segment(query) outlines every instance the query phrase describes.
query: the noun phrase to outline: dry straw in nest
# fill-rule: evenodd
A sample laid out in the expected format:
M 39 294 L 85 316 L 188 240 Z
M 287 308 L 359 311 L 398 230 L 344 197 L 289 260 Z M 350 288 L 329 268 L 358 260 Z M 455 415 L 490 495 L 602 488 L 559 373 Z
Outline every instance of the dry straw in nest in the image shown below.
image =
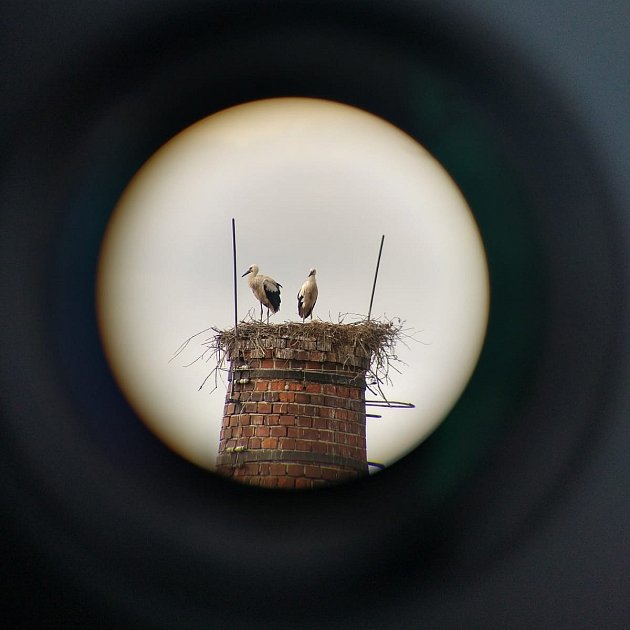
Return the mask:
M 259 349 L 262 355 L 266 347 L 302 347 L 310 342 L 314 349 L 333 349 L 338 356 L 339 362 L 343 363 L 353 357 L 360 356 L 370 361 L 366 376 L 368 387 L 374 394 L 378 393 L 385 398 L 380 388 L 384 384 L 391 384 L 390 370 L 400 373 L 395 364 L 401 363 L 396 354 L 396 346 L 399 341 L 408 336 L 403 329 L 403 323 L 399 320 L 384 320 L 364 319 L 351 323 L 344 323 L 341 317 L 338 323 L 317 320 L 306 323 L 299 322 L 287 322 L 279 324 L 267 324 L 254 321 L 240 322 L 238 327 L 222 330 L 213 327 L 200 332 L 190 338 L 178 349 L 173 358 L 182 353 L 194 337 L 210 331 L 215 333 L 202 341 L 203 351 L 190 365 L 200 360 L 210 361 L 214 359 L 216 365 L 200 386 L 200 390 L 213 374 L 217 388 L 217 373 L 225 370 L 226 357 L 236 356 L 239 348 Z
M 267 346 L 266 339 L 282 340 L 289 345 L 285 347 L 299 346 L 306 342 L 313 342 L 318 347 L 329 347 L 359 350 L 356 354 L 369 358 L 374 354 L 392 347 L 395 343 L 396 327 L 390 322 L 378 322 L 373 320 L 348 324 L 317 321 L 305 323 L 286 322 L 282 324 L 265 324 L 250 322 L 239 324 L 237 331 L 233 328 L 218 332 L 216 342 L 228 355 L 240 347 L 259 348 L 263 349 Z

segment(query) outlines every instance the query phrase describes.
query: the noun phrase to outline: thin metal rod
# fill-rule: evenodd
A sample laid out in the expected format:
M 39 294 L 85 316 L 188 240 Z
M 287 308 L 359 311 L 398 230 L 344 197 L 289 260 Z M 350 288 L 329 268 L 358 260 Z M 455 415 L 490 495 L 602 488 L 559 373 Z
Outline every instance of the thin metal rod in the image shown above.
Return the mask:
M 236 243 L 235 220 L 233 217 L 231 221 L 232 233 L 233 266 L 233 283 L 234 305 L 234 316 L 235 338 L 238 338 L 238 314 L 237 291 L 237 260 Z M 230 399 L 233 399 L 234 391 L 234 378 L 233 378 L 230 385 Z
M 377 280 L 381 257 L 385 236 L 386 235 L 382 235 L 380 245 L 379 251 L 375 273 L 370 302 L 368 314 L 368 321 L 370 321 L 373 302 Z
M 232 239 L 233 261 L 233 282 L 234 304 L 234 316 L 235 336 L 237 336 L 238 318 L 237 290 L 237 264 L 236 241 L 235 224 L 235 220 L 233 217 L 231 221 L 232 229 Z

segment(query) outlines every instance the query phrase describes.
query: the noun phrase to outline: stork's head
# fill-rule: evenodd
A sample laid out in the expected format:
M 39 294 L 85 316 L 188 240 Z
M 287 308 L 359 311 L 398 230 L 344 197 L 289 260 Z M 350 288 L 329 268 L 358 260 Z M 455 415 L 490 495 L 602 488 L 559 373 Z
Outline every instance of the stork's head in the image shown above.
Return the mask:
M 242 276 L 243 277 L 252 272 L 255 277 L 258 273 L 259 269 L 257 265 L 253 264 L 248 269 Z
M 316 270 L 315 268 L 311 268 L 308 275 L 311 276 L 315 276 L 316 274 Z

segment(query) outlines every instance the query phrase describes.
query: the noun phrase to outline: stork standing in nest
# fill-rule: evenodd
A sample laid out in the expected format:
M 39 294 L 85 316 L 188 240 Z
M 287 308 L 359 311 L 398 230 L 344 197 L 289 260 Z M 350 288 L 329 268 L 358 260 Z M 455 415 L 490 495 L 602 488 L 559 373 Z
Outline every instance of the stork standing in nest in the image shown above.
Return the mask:
M 251 274 L 248 279 L 248 283 L 254 295 L 261 305 L 260 317 L 261 323 L 263 318 L 263 306 L 267 307 L 267 324 L 269 320 L 270 311 L 275 314 L 279 310 L 281 301 L 280 292 L 281 285 L 270 277 L 259 273 L 259 267 L 256 265 L 251 265 L 242 277 Z
M 318 297 L 318 289 L 315 276 L 316 276 L 316 269 L 312 269 L 310 269 L 308 277 L 302 286 L 297 296 L 298 306 L 298 313 L 302 319 L 303 323 L 306 318 L 310 315 L 312 321 L 312 312 Z

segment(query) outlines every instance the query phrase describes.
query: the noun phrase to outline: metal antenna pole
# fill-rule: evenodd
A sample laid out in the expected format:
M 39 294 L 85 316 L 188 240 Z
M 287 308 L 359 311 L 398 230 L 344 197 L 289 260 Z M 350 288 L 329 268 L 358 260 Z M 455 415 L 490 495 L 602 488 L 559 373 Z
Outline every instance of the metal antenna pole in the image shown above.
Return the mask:
M 237 261 L 236 244 L 235 221 L 233 217 L 231 221 L 232 231 L 233 268 L 233 283 L 234 305 L 234 318 L 235 338 L 238 339 L 238 315 L 237 292 Z M 230 400 L 233 400 L 234 390 L 234 371 L 232 368 L 232 378 L 230 386 Z
M 237 336 L 238 318 L 237 291 L 237 262 L 236 243 L 235 224 L 235 220 L 233 217 L 231 221 L 232 229 L 232 238 L 233 260 L 233 282 L 234 304 L 234 316 L 235 336 Z
M 370 302 L 368 314 L 368 321 L 370 320 L 375 290 L 380 263 L 383 246 L 385 237 L 385 235 L 382 235 L 380 245 L 379 251 L 375 273 Z

